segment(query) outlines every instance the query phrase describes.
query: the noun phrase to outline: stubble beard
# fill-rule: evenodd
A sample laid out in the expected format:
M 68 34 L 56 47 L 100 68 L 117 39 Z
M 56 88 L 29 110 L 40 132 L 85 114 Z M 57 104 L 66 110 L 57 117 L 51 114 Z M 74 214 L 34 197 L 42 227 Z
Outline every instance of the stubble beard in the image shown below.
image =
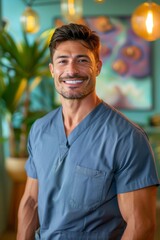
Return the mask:
M 86 91 L 78 93 L 70 93 L 63 91 L 58 91 L 56 88 L 57 93 L 61 95 L 64 99 L 73 100 L 78 99 L 76 100 L 81 99 L 83 99 L 84 98 L 93 92 L 94 92 L 95 89 L 93 88 L 88 91 Z

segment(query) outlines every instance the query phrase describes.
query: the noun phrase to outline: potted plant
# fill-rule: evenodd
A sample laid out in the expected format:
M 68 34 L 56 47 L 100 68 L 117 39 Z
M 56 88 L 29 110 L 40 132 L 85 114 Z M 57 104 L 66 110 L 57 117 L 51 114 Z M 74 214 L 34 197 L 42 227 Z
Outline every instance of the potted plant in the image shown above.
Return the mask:
M 11 207 L 9 217 L 9 228 L 15 230 L 17 226 L 17 214 L 19 203 L 23 193 L 26 179 L 26 176 L 24 168 L 25 162 L 28 155 L 26 150 L 28 134 L 31 126 L 34 121 L 48 112 L 48 111 L 57 106 L 54 102 L 54 88 L 51 94 L 50 82 L 48 78 L 50 78 L 50 73 L 48 67 L 49 60 L 48 39 L 49 30 L 46 35 L 44 33 L 33 40 L 28 39 L 28 35 L 23 31 L 21 42 L 16 42 L 14 38 L 5 30 L 1 30 L 0 33 L 0 113 L 8 124 L 9 134 L 9 156 L 5 161 L 5 167 L 8 174 L 11 178 L 13 183 Z M 39 111 L 33 106 L 36 100 L 35 93 L 37 88 L 35 88 L 44 82 L 49 85 L 47 93 L 52 97 L 52 105 L 47 109 L 45 104 L 40 104 L 41 107 L 38 106 Z M 39 104 L 41 99 L 38 99 Z M 44 96 L 42 96 L 43 101 Z M 41 80 L 45 79 L 45 81 Z
M 21 41 L 17 43 L 11 35 L 5 30 L 1 30 L 0 35 L 0 63 L 1 67 L 0 82 L 0 109 L 3 114 L 8 122 L 9 130 L 9 151 L 10 157 L 6 162 L 6 166 L 8 170 L 10 175 L 12 175 L 12 172 L 17 165 L 24 169 L 25 160 L 27 156 L 27 151 L 26 149 L 28 133 L 31 125 L 35 119 L 41 116 L 47 112 L 43 109 L 36 111 L 31 109 L 32 103 L 32 93 L 37 85 L 45 78 L 50 76 L 48 68 L 49 53 L 47 53 L 48 45 L 48 40 L 40 35 L 32 41 L 29 41 L 25 32 L 23 32 L 23 37 Z M 23 173 L 19 176 L 16 171 L 15 178 L 24 178 Z

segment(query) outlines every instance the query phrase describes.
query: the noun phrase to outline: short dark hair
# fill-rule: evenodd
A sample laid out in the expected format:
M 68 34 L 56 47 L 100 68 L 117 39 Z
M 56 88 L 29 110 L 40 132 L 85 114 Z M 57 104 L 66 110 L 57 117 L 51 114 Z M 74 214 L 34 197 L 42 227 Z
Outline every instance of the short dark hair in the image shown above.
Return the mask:
M 55 30 L 51 38 L 49 46 L 51 59 L 52 60 L 54 53 L 55 50 L 58 44 L 65 41 L 70 40 L 81 40 L 85 42 L 86 43 L 85 46 L 92 51 L 95 57 L 96 61 L 100 60 L 99 59 L 100 40 L 98 35 L 88 27 L 85 25 L 71 23 L 69 24 L 63 25 Z

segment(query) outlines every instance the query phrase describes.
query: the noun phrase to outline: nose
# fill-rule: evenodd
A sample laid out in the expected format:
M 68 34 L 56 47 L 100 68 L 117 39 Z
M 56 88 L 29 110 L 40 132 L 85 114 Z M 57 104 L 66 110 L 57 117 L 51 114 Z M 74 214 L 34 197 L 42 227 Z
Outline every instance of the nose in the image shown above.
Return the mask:
M 67 66 L 66 73 L 70 76 L 74 76 L 74 75 L 79 73 L 79 69 L 76 63 L 74 62 L 70 62 L 70 64 L 69 62 Z

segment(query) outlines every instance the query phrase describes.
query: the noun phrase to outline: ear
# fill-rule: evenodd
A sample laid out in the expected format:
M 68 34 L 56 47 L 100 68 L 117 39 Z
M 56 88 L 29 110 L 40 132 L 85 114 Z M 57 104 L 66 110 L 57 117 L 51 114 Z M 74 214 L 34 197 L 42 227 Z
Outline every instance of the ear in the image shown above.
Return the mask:
M 102 61 L 100 59 L 96 64 L 97 69 L 96 76 L 98 76 L 100 74 L 102 66 Z
M 52 77 L 54 78 L 54 71 L 53 64 L 51 63 L 49 63 L 49 69 Z

